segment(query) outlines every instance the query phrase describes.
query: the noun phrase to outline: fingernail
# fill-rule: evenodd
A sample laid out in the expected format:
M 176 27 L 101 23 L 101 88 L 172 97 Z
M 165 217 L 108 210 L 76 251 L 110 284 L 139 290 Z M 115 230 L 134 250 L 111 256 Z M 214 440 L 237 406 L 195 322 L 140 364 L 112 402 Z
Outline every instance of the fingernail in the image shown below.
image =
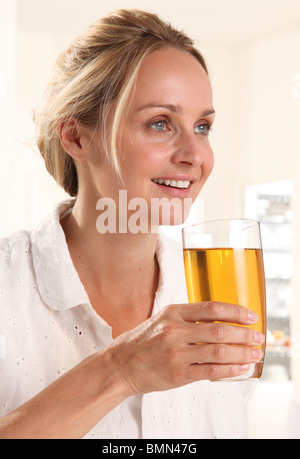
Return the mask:
M 265 340 L 265 339 L 264 335 L 258 332 L 255 332 L 254 338 L 255 342 L 259 344 L 263 344 Z
M 257 314 L 254 312 L 250 310 L 248 310 L 248 319 L 251 323 L 255 323 L 257 322 L 259 318 Z
M 250 365 L 248 364 L 244 364 L 240 365 L 240 371 L 245 372 L 246 372 L 250 369 Z
M 262 351 L 259 349 L 255 348 L 252 350 L 253 356 L 253 358 L 256 360 L 261 359 L 262 355 Z

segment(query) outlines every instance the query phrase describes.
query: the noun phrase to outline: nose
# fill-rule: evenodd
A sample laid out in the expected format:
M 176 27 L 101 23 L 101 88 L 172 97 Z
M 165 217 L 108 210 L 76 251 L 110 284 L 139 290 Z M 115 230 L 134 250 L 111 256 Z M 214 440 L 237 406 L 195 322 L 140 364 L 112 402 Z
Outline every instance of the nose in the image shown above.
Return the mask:
M 182 132 L 178 137 L 172 159 L 174 163 L 184 165 L 190 166 L 194 167 L 201 166 L 205 160 L 208 156 L 212 156 L 212 151 L 209 142 L 208 137 L 200 134 L 196 134 L 193 130 L 192 132 Z

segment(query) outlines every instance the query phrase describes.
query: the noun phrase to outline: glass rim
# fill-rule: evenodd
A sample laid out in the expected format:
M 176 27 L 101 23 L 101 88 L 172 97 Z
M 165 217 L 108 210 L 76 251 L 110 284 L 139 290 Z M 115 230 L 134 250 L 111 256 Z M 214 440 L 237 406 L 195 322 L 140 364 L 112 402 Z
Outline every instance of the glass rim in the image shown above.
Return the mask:
M 209 230 L 205 231 L 204 228 L 207 225 L 213 224 L 217 224 L 235 222 L 248 223 L 246 222 L 250 223 L 241 228 L 242 229 L 244 230 L 255 226 L 260 227 L 260 223 L 258 220 L 245 218 L 229 218 L 227 219 L 219 219 L 209 220 L 192 224 L 187 226 L 182 229 L 182 234 L 186 233 L 190 234 L 197 233 L 196 228 L 202 227 L 203 229 L 203 233 L 207 232 L 210 233 L 216 233 L 229 232 L 230 230 L 231 229 L 226 229 L 222 228 L 222 229 Z M 194 229 L 195 231 L 192 230 Z

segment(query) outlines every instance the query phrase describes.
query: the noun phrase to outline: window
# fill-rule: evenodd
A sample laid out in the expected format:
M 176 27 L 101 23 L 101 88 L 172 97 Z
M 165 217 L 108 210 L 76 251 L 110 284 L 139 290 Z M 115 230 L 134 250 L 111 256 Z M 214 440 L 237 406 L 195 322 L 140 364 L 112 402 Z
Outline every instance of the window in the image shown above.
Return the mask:
M 288 180 L 246 187 L 246 208 L 247 216 L 261 221 L 261 230 L 264 255 L 268 319 L 268 328 L 266 362 L 264 374 L 266 379 L 277 380 L 286 380 L 291 378 L 290 367 L 290 312 L 292 300 L 292 293 L 291 280 L 293 272 L 293 260 L 291 251 L 292 245 L 292 214 L 291 210 L 292 182 Z

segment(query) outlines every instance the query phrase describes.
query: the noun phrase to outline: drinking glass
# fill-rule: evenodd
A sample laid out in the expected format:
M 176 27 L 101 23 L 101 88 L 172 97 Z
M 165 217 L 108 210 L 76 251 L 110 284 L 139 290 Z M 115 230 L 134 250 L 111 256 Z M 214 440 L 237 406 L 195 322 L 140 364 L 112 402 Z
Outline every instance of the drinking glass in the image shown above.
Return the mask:
M 189 303 L 215 301 L 243 306 L 255 312 L 259 318 L 257 323 L 248 327 L 266 335 L 266 300 L 263 255 L 259 221 L 244 219 L 232 219 L 228 220 L 209 221 L 187 227 L 182 230 L 185 273 Z M 250 365 L 250 370 L 244 375 L 225 380 L 242 380 L 262 377 L 265 353 L 265 343 L 259 347 L 263 353 L 262 359 L 258 362 Z

